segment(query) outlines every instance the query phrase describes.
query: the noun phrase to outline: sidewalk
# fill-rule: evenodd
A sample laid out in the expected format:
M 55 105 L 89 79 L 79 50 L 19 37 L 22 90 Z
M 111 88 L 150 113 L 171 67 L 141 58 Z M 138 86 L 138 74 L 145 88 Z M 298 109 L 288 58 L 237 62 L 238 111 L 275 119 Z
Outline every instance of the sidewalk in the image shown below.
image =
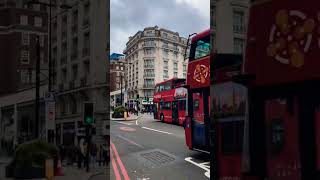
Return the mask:
M 66 166 L 64 167 L 63 168 L 63 172 L 64 176 L 56 176 L 55 175 L 54 180 L 67 180 L 71 179 L 80 180 L 89 180 L 93 177 L 98 175 L 102 175 L 106 177 L 110 176 L 109 175 L 109 173 L 110 167 L 104 166 L 99 167 L 98 165 L 94 170 L 91 166 L 89 173 L 88 171 L 87 173 L 85 168 L 80 169 L 79 170 L 77 166 Z
M 62 167 L 63 176 L 56 176 L 52 179 L 55 180 L 69 180 L 73 179 L 78 180 L 95 180 L 100 178 L 103 177 L 103 179 L 108 179 L 106 178 L 110 176 L 110 165 L 108 166 L 101 166 L 99 167 L 97 163 L 97 167 L 93 169 L 91 166 L 89 172 L 88 171 L 87 173 L 85 168 L 79 169 L 78 168 L 76 164 L 72 165 Z M 14 180 L 14 178 L 6 178 L 5 175 L 5 166 L 8 165 L 12 158 L 0 157 L 0 180 Z M 42 178 L 40 179 L 32 179 L 35 180 L 46 180 L 46 178 Z

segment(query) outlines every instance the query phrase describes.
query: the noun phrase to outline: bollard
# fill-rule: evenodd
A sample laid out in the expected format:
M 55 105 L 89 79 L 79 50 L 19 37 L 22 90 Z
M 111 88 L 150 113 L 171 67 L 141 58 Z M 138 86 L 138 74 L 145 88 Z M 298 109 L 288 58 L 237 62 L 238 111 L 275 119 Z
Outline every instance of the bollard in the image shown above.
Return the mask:
M 45 164 L 45 175 L 48 180 L 52 180 L 54 176 L 54 164 L 53 159 L 46 159 Z

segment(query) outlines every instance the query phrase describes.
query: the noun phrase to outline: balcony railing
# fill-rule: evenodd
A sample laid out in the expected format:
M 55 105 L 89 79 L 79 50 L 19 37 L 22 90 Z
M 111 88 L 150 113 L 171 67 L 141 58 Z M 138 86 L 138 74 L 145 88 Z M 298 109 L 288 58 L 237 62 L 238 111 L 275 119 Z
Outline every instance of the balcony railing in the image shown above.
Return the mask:
M 144 65 L 144 68 L 154 69 L 154 65 Z
M 144 77 L 155 77 L 155 74 L 144 74 Z
M 154 88 L 155 86 L 155 84 L 145 84 L 144 83 L 143 88 Z
M 154 43 L 145 43 L 141 45 L 144 47 L 156 47 L 156 43 L 152 42 Z
M 167 49 L 169 49 L 169 46 L 167 45 L 162 45 L 162 48 Z

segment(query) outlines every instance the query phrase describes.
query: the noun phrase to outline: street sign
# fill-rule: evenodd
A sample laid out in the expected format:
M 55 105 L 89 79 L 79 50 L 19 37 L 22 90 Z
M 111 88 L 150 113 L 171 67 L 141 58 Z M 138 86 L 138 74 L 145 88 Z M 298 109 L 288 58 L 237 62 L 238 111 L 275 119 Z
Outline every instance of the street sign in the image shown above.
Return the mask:
M 55 127 L 55 102 L 53 101 L 47 101 L 45 102 L 46 120 L 46 128 L 48 129 L 52 129 L 52 131 Z

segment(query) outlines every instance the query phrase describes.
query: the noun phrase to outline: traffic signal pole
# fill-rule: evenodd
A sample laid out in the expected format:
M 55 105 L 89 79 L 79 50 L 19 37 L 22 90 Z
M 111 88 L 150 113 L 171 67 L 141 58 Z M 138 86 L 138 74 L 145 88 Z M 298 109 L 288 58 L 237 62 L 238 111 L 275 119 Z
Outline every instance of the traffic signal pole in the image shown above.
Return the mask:
M 37 139 L 39 136 L 39 110 L 40 106 L 39 97 L 40 79 L 40 40 L 39 36 L 37 36 L 36 47 L 37 58 L 36 61 L 36 92 L 35 111 L 35 138 Z
M 91 140 L 91 136 L 90 132 L 91 128 L 90 130 L 91 126 L 90 125 L 86 125 L 86 136 L 87 146 L 86 159 L 86 163 L 87 161 L 86 166 L 86 170 L 88 173 L 90 169 L 89 168 L 90 158 L 90 154 Z

